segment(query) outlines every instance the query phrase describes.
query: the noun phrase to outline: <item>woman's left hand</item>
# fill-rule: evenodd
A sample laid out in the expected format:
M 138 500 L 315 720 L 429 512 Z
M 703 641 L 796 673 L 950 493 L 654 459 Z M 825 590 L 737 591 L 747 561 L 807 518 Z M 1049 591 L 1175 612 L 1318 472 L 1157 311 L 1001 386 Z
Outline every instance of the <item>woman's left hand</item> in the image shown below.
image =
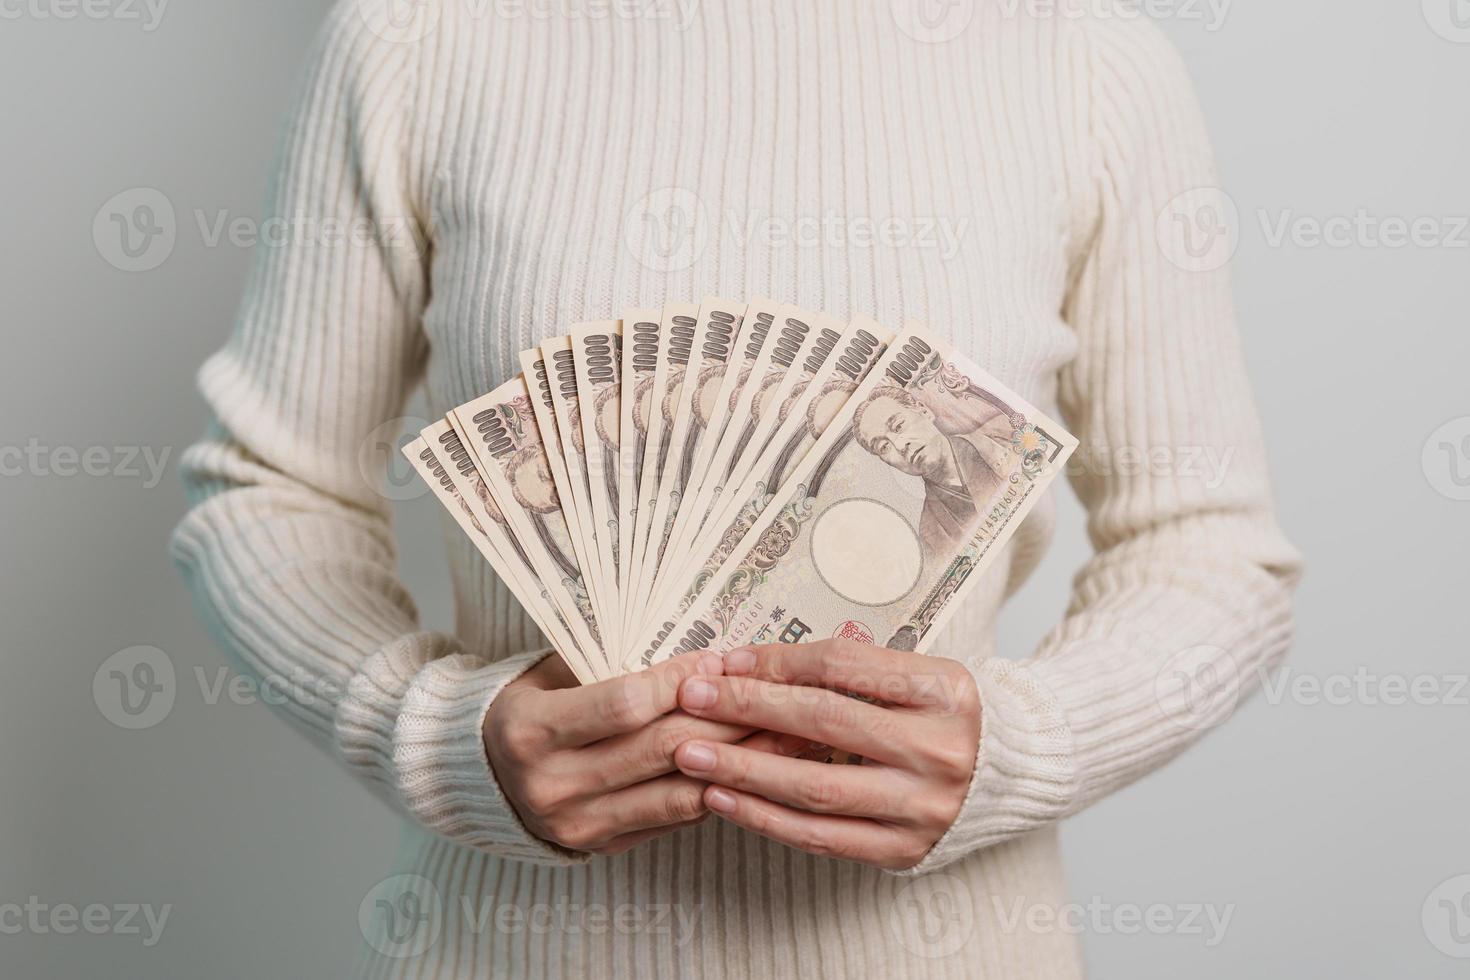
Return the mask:
M 702 718 L 793 735 L 863 757 L 862 765 L 837 765 L 758 752 L 735 745 L 690 740 L 677 748 L 675 762 L 684 773 L 710 783 L 703 793 L 706 805 L 718 816 L 757 833 L 808 852 L 899 871 L 917 865 L 958 816 L 971 781 L 979 741 L 981 709 L 973 677 L 962 664 L 943 658 L 894 651 L 840 640 L 760 646 L 729 652 L 719 676 L 692 675 L 682 683 L 678 703 L 688 713 Z

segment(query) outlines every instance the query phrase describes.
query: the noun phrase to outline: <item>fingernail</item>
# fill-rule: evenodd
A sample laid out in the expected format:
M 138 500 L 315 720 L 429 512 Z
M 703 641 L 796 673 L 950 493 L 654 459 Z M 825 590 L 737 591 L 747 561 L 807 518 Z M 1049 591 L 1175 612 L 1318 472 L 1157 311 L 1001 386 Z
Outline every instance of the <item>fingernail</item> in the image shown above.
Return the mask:
M 737 675 L 746 674 L 753 670 L 756 662 L 756 656 L 754 652 L 747 649 L 738 649 L 727 654 L 724 659 L 724 673 Z
M 706 802 L 710 809 L 723 813 L 732 813 L 736 807 L 736 799 L 728 792 L 722 789 L 715 788 L 708 791 L 706 795 Z
M 688 679 L 683 686 L 681 701 L 684 707 L 695 710 L 700 710 L 710 707 L 715 703 L 717 696 L 717 690 L 714 685 L 697 677 Z
M 714 769 L 716 762 L 715 752 L 709 747 L 703 744 L 691 742 L 684 745 L 680 748 L 678 761 L 682 768 L 690 770 L 705 772 Z
M 698 661 L 696 669 L 699 674 L 715 676 L 721 675 L 724 670 L 724 659 L 716 654 L 709 654 L 704 656 Z

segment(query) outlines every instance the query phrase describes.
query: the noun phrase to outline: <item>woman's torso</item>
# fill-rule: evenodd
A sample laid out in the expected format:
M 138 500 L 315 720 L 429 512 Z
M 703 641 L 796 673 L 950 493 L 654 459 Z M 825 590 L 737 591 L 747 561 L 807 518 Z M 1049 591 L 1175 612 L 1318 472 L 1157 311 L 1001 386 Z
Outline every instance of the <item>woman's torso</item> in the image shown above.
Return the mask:
M 1002 4 L 950 5 L 973 13 L 963 36 L 937 44 L 947 26 L 904 32 L 886 2 L 748 0 L 697 4 L 686 26 L 674 2 L 514 4 L 445 0 L 434 32 L 422 45 L 409 169 L 431 237 L 427 386 L 433 412 L 470 400 L 518 371 L 517 353 L 575 322 L 680 299 L 768 296 L 840 317 L 863 311 L 892 326 L 916 319 L 941 332 L 998 378 L 1044 410 L 1054 410 L 1056 370 L 1072 356 L 1075 341 L 1060 315 L 1077 242 L 1089 231 L 1085 110 L 1077 104 L 1064 22 L 1022 20 Z M 1066 901 L 1054 832 L 1022 839 L 916 881 L 792 852 L 713 821 L 618 858 L 557 871 L 507 863 L 414 834 L 398 867 L 434 881 L 452 927 L 416 965 L 371 963 L 383 976 L 544 975 L 998 976 L 1066 976 L 1078 970 L 1071 937 L 1033 934 L 1010 919 L 1015 907 Z M 502 657 L 536 642 L 534 631 L 467 540 L 450 533 L 459 632 L 472 651 Z M 997 607 L 1043 549 L 1052 512 L 1044 504 L 965 603 L 934 652 L 959 657 L 990 655 Z M 571 931 L 552 913 L 544 930 L 497 928 L 493 912 L 507 903 L 535 907 L 563 903 L 666 910 L 672 934 Z M 591 11 L 636 8 L 642 16 L 589 17 Z M 466 910 L 492 913 L 482 932 Z M 693 923 L 680 943 L 680 914 Z

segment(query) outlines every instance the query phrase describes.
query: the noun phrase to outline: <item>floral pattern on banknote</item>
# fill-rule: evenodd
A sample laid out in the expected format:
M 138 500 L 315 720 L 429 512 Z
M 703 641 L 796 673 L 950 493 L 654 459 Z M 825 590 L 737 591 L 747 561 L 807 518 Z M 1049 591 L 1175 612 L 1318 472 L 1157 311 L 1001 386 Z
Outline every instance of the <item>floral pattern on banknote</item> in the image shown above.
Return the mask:
M 678 609 L 678 614 L 682 615 L 713 578 L 743 538 L 749 532 L 773 498 L 770 488 L 760 483 L 755 494 L 743 505 L 735 518 L 727 527 L 718 540 L 712 553 L 694 577 L 681 600 Z
M 727 632 L 745 600 L 765 581 L 768 572 L 788 554 L 814 513 L 813 500 L 809 498 L 806 486 L 800 486 L 794 501 L 783 508 L 769 526 L 760 536 L 752 549 L 729 576 L 717 595 L 712 606 L 713 616 Z

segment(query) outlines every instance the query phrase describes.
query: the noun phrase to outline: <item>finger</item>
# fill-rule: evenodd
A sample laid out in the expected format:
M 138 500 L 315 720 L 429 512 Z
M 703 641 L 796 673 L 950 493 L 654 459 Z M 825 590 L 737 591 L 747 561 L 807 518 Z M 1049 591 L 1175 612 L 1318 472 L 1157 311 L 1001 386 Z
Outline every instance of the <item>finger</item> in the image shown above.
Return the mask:
M 683 824 L 700 817 L 708 811 L 703 801 L 704 783 L 676 773 L 638 784 L 600 798 L 583 806 L 561 831 L 557 838 L 575 849 L 586 850 L 601 846 L 614 839 L 628 834 Z
M 690 741 L 679 748 L 675 757 L 681 771 L 692 777 L 764 797 L 769 800 L 814 813 L 851 815 L 886 820 L 901 820 L 908 807 L 903 778 L 892 771 L 860 766 L 837 766 L 754 751 L 743 747 Z
M 828 747 L 820 743 L 814 743 L 803 737 L 778 732 L 760 731 L 742 740 L 738 744 L 752 751 L 763 752 L 786 757 L 796 757 L 816 751 L 827 751 Z
M 691 717 L 682 711 L 663 716 L 638 731 L 606 739 L 564 757 L 575 760 L 586 776 L 586 795 L 602 795 L 675 771 L 674 753 L 681 744 L 692 739 L 715 742 L 736 742 L 751 734 L 750 727 Z
M 708 818 L 708 812 L 693 820 L 666 827 L 627 834 L 617 837 L 603 845 L 590 849 L 591 853 L 601 856 L 616 856 L 644 843 L 681 830 L 698 825 Z
M 827 689 L 774 684 L 742 677 L 699 676 L 687 679 L 681 687 L 679 704 L 687 713 L 708 719 L 787 733 L 902 767 L 903 760 L 913 756 L 925 740 L 939 736 L 929 718 L 863 702 Z
M 552 692 L 547 702 L 553 707 L 547 722 L 552 731 L 552 743 L 558 747 L 574 747 L 640 729 L 677 707 L 677 692 L 682 681 L 698 673 L 719 674 L 722 663 L 718 655 L 695 652 L 665 661 L 646 670 L 569 690 Z
M 892 870 L 910 868 L 923 858 L 904 832 L 866 818 L 807 813 L 728 787 L 712 785 L 705 790 L 705 800 L 711 812 L 725 820 L 780 843 L 820 856 L 861 862 Z
M 847 640 L 832 639 L 799 644 L 774 644 L 748 647 L 729 652 L 725 657 L 723 673 L 729 676 L 747 676 L 776 683 L 835 688 L 885 703 L 927 708 L 950 708 L 962 703 L 974 689 L 974 680 L 962 664 L 946 658 L 884 649 Z

